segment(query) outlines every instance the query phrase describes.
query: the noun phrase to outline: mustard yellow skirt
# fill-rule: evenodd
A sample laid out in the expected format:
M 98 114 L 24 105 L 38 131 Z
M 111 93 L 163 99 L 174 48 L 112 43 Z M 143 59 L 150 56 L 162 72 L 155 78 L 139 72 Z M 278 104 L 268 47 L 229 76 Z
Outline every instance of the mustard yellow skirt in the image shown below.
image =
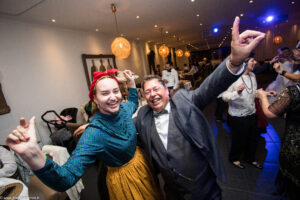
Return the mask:
M 158 200 L 163 199 L 162 194 L 153 177 L 145 159 L 143 153 L 139 147 L 137 147 L 134 157 L 126 164 L 122 166 L 118 167 L 108 167 L 106 179 L 106 183 L 109 193 L 110 200 Z

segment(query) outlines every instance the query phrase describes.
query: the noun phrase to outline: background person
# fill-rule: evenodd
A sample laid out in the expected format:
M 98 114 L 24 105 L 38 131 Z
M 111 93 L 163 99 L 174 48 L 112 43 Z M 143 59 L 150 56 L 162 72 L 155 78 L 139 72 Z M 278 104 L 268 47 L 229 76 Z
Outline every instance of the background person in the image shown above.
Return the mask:
M 222 99 L 229 103 L 228 112 L 228 123 L 231 129 L 232 135 L 231 146 L 229 154 L 229 160 L 234 166 L 244 170 L 245 166 L 241 162 L 241 156 L 244 151 L 244 159 L 251 164 L 257 168 L 262 169 L 262 165 L 257 162 L 255 158 L 255 155 L 259 133 L 257 125 L 257 117 L 255 105 L 255 101 L 257 87 L 257 83 L 255 75 L 252 71 L 253 71 L 257 63 L 254 58 L 250 58 L 248 62 L 248 67 L 241 77 L 229 87 L 226 91 L 222 93 Z
M 178 74 L 176 70 L 173 68 L 172 63 L 173 62 L 168 62 L 165 66 L 165 70 L 162 71 L 162 78 L 164 81 L 169 90 L 171 97 L 174 93 L 174 89 L 175 91 L 179 86 Z
M 281 92 L 276 101 L 270 104 L 268 98 L 267 98 L 269 94 L 262 89 L 258 89 L 258 97 L 260 98 L 263 111 L 266 116 L 270 118 L 276 118 L 286 114 L 285 121 L 285 130 L 284 137 L 282 140 L 281 148 L 279 156 L 279 170 L 276 182 L 276 184 L 280 193 L 286 193 L 289 200 L 294 200 L 299 199 L 300 193 L 300 126 L 300 84 L 298 83 L 292 86 L 289 86 Z

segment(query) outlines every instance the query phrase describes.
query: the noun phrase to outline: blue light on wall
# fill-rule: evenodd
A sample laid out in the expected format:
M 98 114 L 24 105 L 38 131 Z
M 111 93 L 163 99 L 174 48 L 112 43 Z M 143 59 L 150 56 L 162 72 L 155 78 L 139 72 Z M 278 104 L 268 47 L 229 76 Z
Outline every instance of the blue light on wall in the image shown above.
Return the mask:
M 213 27 L 213 33 L 215 33 L 215 34 L 219 32 L 219 28 L 215 27 L 214 29 Z
M 274 20 L 274 16 L 271 15 L 266 18 L 266 22 L 272 22 Z

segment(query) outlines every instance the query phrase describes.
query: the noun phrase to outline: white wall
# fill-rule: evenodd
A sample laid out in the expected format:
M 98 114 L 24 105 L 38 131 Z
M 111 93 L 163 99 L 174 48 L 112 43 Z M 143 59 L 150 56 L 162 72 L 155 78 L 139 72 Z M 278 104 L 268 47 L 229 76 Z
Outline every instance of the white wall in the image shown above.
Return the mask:
M 54 110 L 60 113 L 62 109 L 69 107 L 78 107 L 84 102 L 88 100 L 88 90 L 81 58 L 81 54 L 111 54 L 110 45 L 114 36 L 99 33 L 89 32 L 58 28 L 54 26 L 48 26 L 19 22 L 6 19 L 0 18 L 0 82 L 7 102 L 11 109 L 11 113 L 0 115 L 0 144 L 4 144 L 6 136 L 15 128 L 19 121 L 20 116 L 28 119 L 33 115 L 37 117 L 37 129 L 43 144 L 48 143 L 50 133 L 45 124 L 40 118 L 43 113 L 48 110 Z M 124 60 L 116 59 L 117 65 L 121 70 L 127 68 L 131 69 L 142 78 L 145 72 L 145 56 L 144 43 L 132 42 L 132 52 L 130 57 Z

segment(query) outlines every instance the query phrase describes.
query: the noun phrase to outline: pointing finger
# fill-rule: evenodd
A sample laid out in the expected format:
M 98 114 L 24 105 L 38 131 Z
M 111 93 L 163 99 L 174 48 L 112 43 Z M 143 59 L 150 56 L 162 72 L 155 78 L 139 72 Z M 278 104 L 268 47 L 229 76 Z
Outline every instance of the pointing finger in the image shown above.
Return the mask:
M 236 16 L 233 24 L 232 31 L 232 41 L 238 41 L 239 37 L 239 26 L 240 18 Z
M 253 39 L 255 40 L 251 41 L 251 43 L 247 46 L 249 47 L 249 51 L 253 51 L 260 42 L 265 38 L 265 34 L 264 33 L 259 36 Z
M 26 121 L 25 118 L 20 118 L 20 125 L 25 128 L 29 127 L 28 126 Z
M 35 120 L 35 116 L 34 116 L 30 119 L 29 124 L 29 125 L 28 129 L 29 127 L 28 131 L 29 135 L 26 136 L 26 140 L 27 139 L 28 139 L 27 137 L 33 137 L 31 138 L 36 140 L 36 135 Z

